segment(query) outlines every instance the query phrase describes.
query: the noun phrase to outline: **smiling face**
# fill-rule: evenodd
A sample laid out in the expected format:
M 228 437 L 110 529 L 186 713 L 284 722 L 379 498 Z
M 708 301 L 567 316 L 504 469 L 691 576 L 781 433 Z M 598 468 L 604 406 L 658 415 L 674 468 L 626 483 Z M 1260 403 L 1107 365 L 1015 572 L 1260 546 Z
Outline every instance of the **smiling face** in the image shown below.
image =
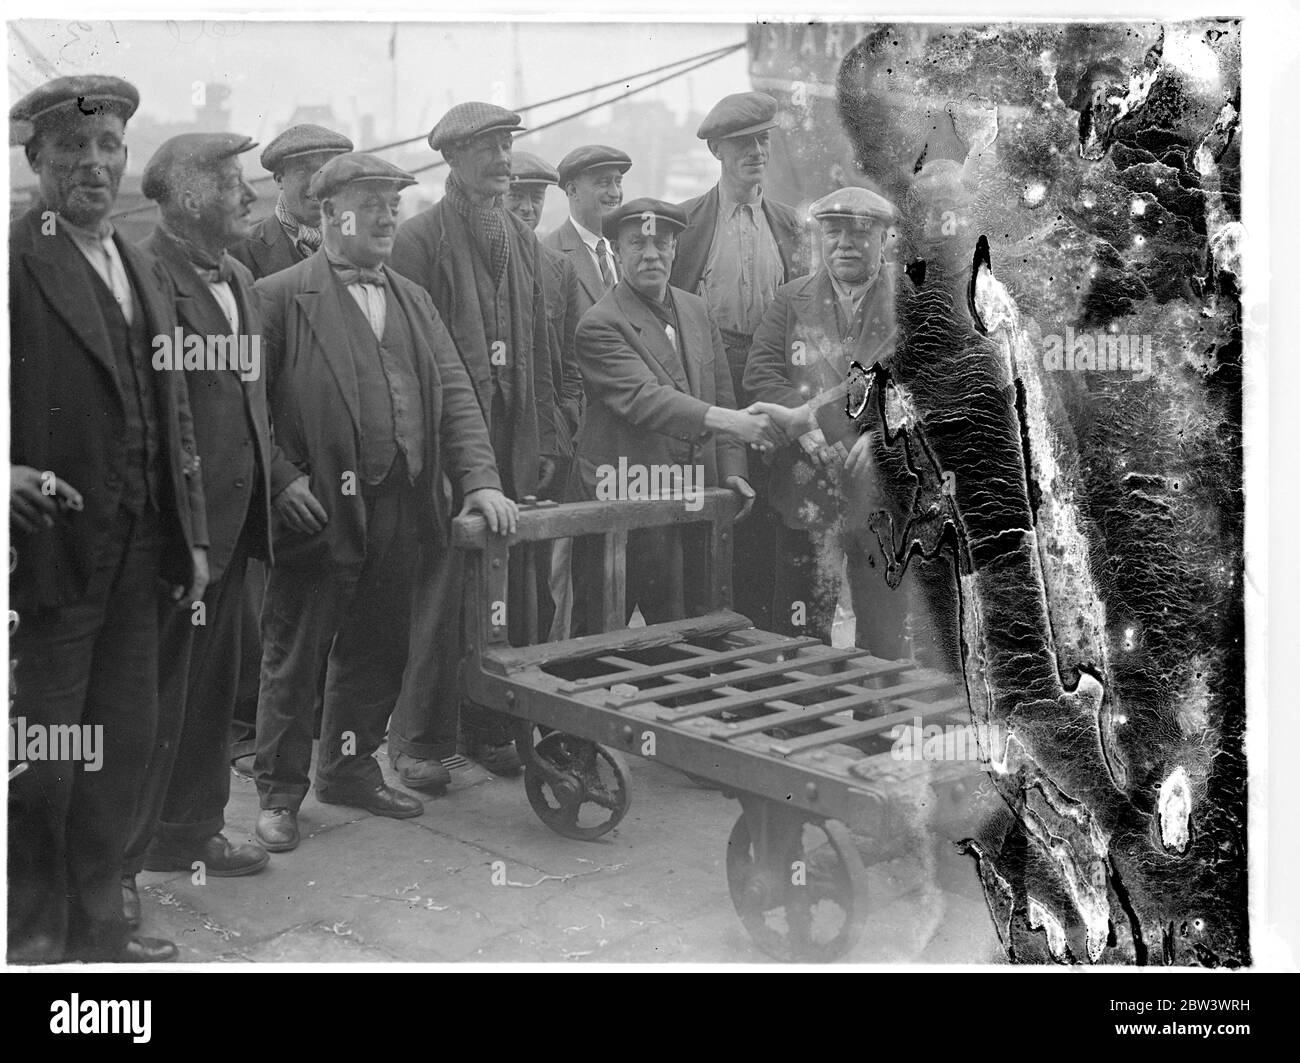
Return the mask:
M 505 208 L 520 219 L 532 230 L 536 230 L 542 213 L 547 185 L 543 183 L 516 183 L 511 186 L 504 199 Z
M 622 181 L 623 177 L 620 167 L 612 165 L 590 167 L 569 181 L 566 189 L 570 198 L 570 210 L 573 217 L 591 231 L 599 233 L 603 217 L 619 207 L 623 201 Z
M 770 151 L 771 134 L 768 129 L 756 134 L 725 138 L 709 142 L 710 151 L 720 160 L 723 178 L 736 186 L 750 186 L 761 184 L 764 178 Z
M 513 140 L 513 134 L 507 130 L 497 130 L 482 133 L 447 149 L 444 156 L 460 182 L 471 196 L 487 198 L 506 194 L 509 190 Z
M 94 229 L 105 221 L 113 206 L 127 161 L 123 119 L 116 113 L 84 115 L 74 113 L 38 132 L 27 146 L 29 164 L 38 176 L 42 199 L 46 207 L 80 227 Z
M 621 276 L 642 294 L 657 301 L 664 301 L 676 248 L 676 234 L 666 226 L 655 226 L 634 216 L 622 225 L 614 248 Z
M 392 181 L 355 181 L 321 200 L 324 239 L 327 247 L 359 267 L 372 268 L 388 260 L 392 252 L 402 194 Z
M 308 191 L 312 177 L 332 157 L 333 153 L 319 153 L 292 158 L 288 161 L 277 178 L 288 211 L 304 225 L 319 226 L 321 214 L 319 202 Z
M 873 279 L 880 269 L 882 258 L 881 254 L 885 231 L 884 224 L 869 219 L 839 216 L 828 216 L 820 219 L 823 256 L 830 271 L 839 280 L 848 284 L 861 284 Z

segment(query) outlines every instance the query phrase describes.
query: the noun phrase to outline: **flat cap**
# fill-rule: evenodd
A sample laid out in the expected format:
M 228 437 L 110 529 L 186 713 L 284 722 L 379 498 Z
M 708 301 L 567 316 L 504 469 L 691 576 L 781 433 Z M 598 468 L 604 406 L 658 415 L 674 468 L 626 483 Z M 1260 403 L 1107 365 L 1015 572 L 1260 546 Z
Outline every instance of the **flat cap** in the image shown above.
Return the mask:
M 893 204 L 883 196 L 864 188 L 851 186 L 838 189 L 815 201 L 809 208 L 810 216 L 818 220 L 830 217 L 855 217 L 890 222 L 896 217 L 896 210 Z
M 555 168 L 536 155 L 525 151 L 513 151 L 511 163 L 511 184 L 540 184 L 553 185 L 558 182 L 559 176 Z
M 625 173 L 632 167 L 632 160 L 626 153 L 612 147 L 597 144 L 582 146 L 574 149 L 564 156 L 558 166 L 558 177 L 561 187 L 584 171 L 601 166 L 616 166 L 620 173 Z
M 688 223 L 686 213 L 678 206 L 648 197 L 641 197 L 625 203 L 602 218 L 602 234 L 611 241 L 615 241 L 623 224 L 629 221 L 638 221 L 643 224 L 653 221 L 656 230 L 663 227 L 675 233 L 685 229 Z
M 723 139 L 732 137 L 752 135 L 774 127 L 778 124 L 776 116 L 778 107 L 776 99 L 762 92 L 751 91 L 729 95 L 720 100 L 708 113 L 697 131 L 698 138 L 702 140 Z
M 139 92 L 132 84 L 118 77 L 106 75 L 80 75 L 55 78 L 29 93 L 12 106 L 10 114 L 10 145 L 27 144 L 42 120 L 52 118 L 65 109 L 71 114 L 74 107 L 87 115 L 98 113 L 118 113 L 125 124 L 139 107 Z
M 412 175 L 381 158 L 372 154 L 355 152 L 337 155 L 324 164 L 312 178 L 309 188 L 309 194 L 319 199 L 335 193 L 340 189 L 354 182 L 371 181 L 394 183 L 403 188 L 418 183 Z
M 355 146 L 349 138 L 319 125 L 305 123 L 292 126 L 280 133 L 267 144 L 260 156 L 261 167 L 274 174 L 279 173 L 284 164 L 295 157 L 318 154 L 336 155 L 352 152 Z
M 146 165 L 142 177 L 141 190 L 144 197 L 157 201 L 167 200 L 170 192 L 169 185 L 171 175 L 176 165 L 196 165 L 202 167 L 211 167 L 227 159 L 248 151 L 258 145 L 250 137 L 229 133 L 187 133 L 172 137 L 160 145 Z
M 513 132 L 522 130 L 522 119 L 518 114 L 503 107 L 484 102 L 470 101 L 453 106 L 435 125 L 428 136 L 428 142 L 434 150 L 440 151 L 445 147 L 488 131 L 505 130 Z

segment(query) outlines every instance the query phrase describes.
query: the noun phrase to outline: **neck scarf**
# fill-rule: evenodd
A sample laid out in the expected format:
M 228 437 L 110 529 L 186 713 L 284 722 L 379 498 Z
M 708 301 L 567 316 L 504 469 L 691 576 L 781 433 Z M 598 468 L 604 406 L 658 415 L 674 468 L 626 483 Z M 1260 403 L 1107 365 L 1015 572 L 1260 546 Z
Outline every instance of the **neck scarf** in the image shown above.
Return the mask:
M 188 260 L 195 270 L 208 284 L 229 283 L 233 276 L 232 258 L 223 248 L 216 257 L 209 252 L 179 234 L 164 223 L 159 224 L 167 236 L 179 245 Z
M 468 224 L 475 242 L 488 264 L 495 282 L 499 285 L 509 261 L 509 248 L 504 207 L 501 202 L 501 197 L 496 197 L 487 204 L 476 203 L 469 195 L 454 173 L 446 181 L 446 196 L 453 208 Z
M 302 254 L 307 258 L 321 246 L 322 236 L 320 228 L 303 224 L 290 212 L 282 194 L 277 200 L 275 208 L 275 216 Z

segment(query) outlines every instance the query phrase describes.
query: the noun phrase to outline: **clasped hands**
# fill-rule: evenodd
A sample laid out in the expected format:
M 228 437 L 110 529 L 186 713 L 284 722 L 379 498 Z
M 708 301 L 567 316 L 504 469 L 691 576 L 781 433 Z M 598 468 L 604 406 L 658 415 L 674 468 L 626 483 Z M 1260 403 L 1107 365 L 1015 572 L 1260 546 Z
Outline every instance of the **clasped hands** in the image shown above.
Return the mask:
M 815 467 L 832 473 L 840 464 L 854 480 L 867 475 L 873 466 L 871 451 L 873 433 L 863 432 L 848 450 L 840 443 L 828 444 L 811 408 L 807 404 L 792 408 L 773 403 L 760 401 L 752 403 L 742 411 L 738 411 L 737 436 L 753 448 L 764 453 L 796 441 Z

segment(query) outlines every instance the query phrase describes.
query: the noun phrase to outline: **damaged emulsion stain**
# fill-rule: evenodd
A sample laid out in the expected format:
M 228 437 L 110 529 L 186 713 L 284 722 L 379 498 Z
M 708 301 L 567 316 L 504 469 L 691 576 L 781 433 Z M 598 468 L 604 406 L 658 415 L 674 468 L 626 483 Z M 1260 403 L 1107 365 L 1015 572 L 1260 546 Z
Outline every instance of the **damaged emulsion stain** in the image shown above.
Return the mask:
M 868 33 L 839 70 L 839 105 L 863 178 L 900 205 L 898 348 L 882 366 L 858 367 L 859 426 L 879 433 L 878 457 L 889 505 L 868 519 L 887 557 L 886 584 L 909 593 L 920 657 L 964 674 L 973 720 L 1001 738 L 984 753 L 984 767 L 1006 806 L 967 841 L 1002 946 L 1012 961 L 1234 966 L 1248 963 L 1242 518 L 1239 113 L 1239 24 L 1204 20 L 1188 23 L 980 27 L 882 26 Z M 1144 365 L 1114 356 L 1137 349 Z

